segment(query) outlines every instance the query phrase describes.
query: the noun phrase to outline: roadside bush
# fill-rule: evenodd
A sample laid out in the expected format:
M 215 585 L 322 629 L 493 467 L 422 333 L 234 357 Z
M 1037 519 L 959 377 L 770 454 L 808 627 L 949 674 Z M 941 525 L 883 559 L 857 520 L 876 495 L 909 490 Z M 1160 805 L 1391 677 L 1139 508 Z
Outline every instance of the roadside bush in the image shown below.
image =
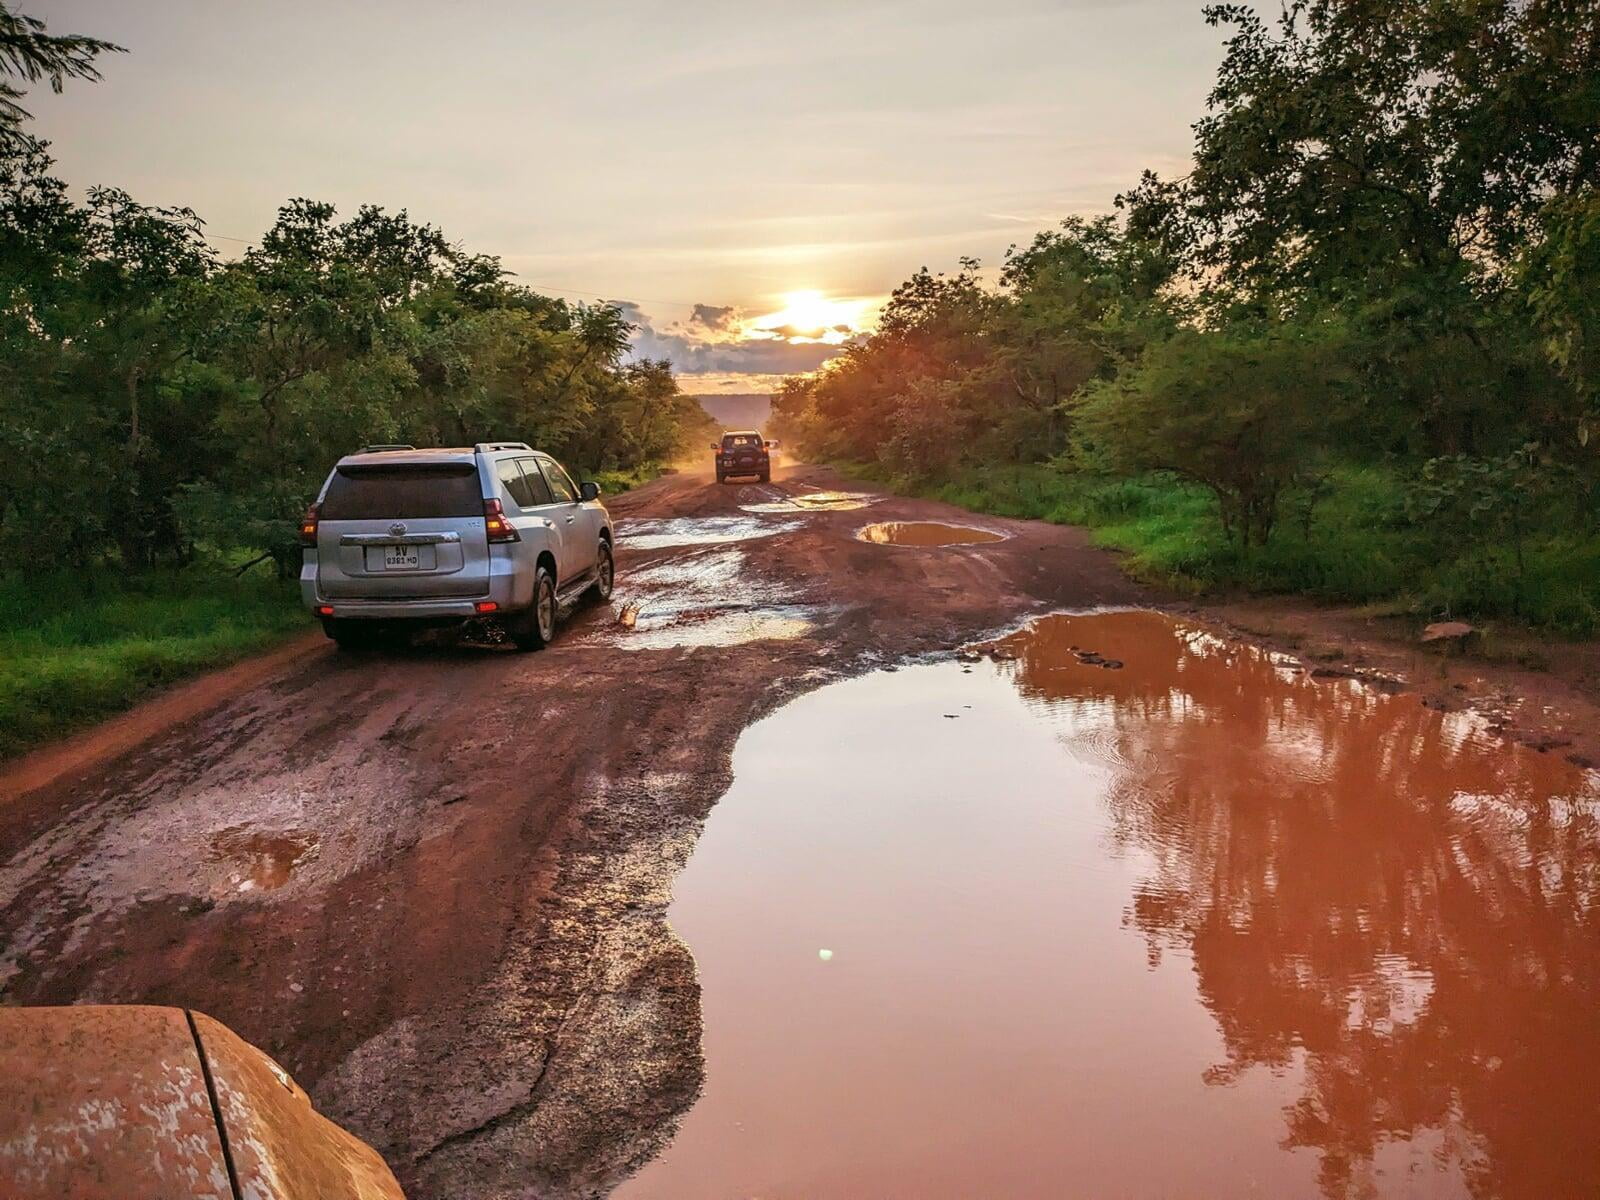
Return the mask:
M 1277 523 L 1281 498 L 1305 479 L 1333 431 L 1337 394 L 1334 365 L 1326 342 L 1290 327 L 1265 332 L 1203 333 L 1187 329 L 1148 350 L 1138 363 L 1115 378 L 1087 388 L 1075 414 L 1081 440 L 1123 472 L 1167 471 L 1207 488 L 1215 497 L 1223 532 L 1244 548 L 1265 546 Z
M 888 433 L 878 448 L 878 459 L 892 474 L 909 481 L 920 482 L 948 473 L 959 461 L 963 442 L 963 430 L 955 402 L 956 386 L 946 381 L 918 380 L 890 418 Z

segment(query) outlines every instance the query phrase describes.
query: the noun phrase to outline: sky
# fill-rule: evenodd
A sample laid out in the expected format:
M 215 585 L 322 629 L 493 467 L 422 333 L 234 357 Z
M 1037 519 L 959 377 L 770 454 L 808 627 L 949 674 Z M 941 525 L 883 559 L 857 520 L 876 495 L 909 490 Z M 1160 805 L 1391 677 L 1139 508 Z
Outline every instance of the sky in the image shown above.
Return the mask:
M 1145 168 L 1182 175 L 1221 51 L 1221 33 L 1204 25 L 1199 0 L 816 0 L 803 4 L 581 0 L 559 5 L 527 0 L 7 0 L 57 31 L 108 37 L 130 52 L 102 60 L 103 82 L 29 94 L 37 134 L 52 140 L 60 175 L 73 185 L 117 184 L 144 202 L 196 208 L 221 251 L 237 254 L 269 226 L 279 205 L 294 196 L 407 210 L 473 252 L 496 254 L 521 283 L 575 300 L 619 302 L 637 326 L 634 354 L 673 358 L 688 392 L 769 392 L 785 374 L 813 370 L 871 324 L 892 289 L 917 269 L 952 270 L 964 254 L 996 266 L 1007 248 L 1069 215 L 1104 213 Z

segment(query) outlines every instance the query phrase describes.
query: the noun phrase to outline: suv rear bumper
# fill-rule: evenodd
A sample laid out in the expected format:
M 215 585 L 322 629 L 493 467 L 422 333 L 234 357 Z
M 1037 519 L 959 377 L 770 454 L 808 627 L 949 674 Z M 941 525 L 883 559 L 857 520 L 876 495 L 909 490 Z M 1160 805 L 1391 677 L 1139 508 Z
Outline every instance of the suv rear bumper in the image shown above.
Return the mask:
M 321 594 L 318 586 L 317 565 L 313 555 L 307 554 L 300 578 L 303 602 L 308 610 L 321 617 L 337 619 L 411 620 L 447 623 L 452 620 L 465 620 L 482 615 L 475 606 L 487 600 L 497 604 L 496 614 L 512 612 L 531 606 L 533 595 L 531 571 L 519 571 L 514 561 L 498 558 L 492 561 L 487 591 L 475 596 L 326 597 Z M 334 609 L 331 614 L 317 611 L 327 607 Z

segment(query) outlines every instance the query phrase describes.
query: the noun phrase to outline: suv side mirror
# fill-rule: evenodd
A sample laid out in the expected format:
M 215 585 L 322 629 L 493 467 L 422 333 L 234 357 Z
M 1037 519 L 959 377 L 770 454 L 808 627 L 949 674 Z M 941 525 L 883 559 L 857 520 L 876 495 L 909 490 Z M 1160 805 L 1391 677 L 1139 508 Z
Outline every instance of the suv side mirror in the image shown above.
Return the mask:
M 720 446 L 717 442 L 710 443 L 710 448 L 715 452 L 720 451 Z
M 580 493 L 582 501 L 592 501 L 597 499 L 600 495 L 602 490 L 599 484 L 593 481 L 584 481 L 580 486 Z
M 778 447 L 778 442 L 774 440 L 767 440 L 764 444 L 766 449 L 770 450 Z

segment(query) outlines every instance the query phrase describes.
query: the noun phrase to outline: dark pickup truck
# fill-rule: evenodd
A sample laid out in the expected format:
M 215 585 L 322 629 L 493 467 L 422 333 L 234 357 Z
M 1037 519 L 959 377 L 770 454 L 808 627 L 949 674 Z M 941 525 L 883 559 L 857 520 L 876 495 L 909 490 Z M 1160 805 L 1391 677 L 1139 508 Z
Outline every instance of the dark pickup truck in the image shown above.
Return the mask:
M 774 444 L 764 440 L 758 432 L 750 431 L 726 432 L 719 443 L 711 443 L 715 456 L 716 477 L 719 484 L 734 476 L 755 476 L 762 482 L 769 482 L 771 470 L 770 448 Z

